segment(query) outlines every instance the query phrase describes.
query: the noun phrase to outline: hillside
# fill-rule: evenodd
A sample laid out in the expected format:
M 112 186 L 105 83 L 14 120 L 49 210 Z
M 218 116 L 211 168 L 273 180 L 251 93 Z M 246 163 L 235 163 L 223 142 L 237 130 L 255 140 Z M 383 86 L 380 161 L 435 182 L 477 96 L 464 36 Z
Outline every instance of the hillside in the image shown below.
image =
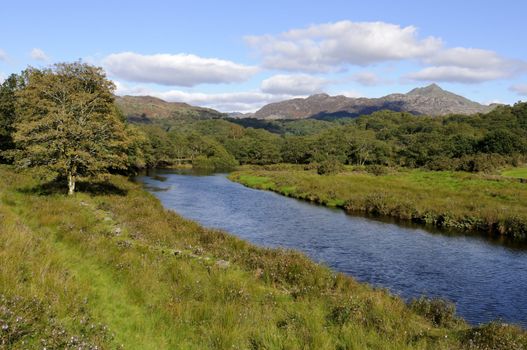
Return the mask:
M 325 94 L 312 95 L 307 98 L 298 98 L 270 104 L 263 107 L 255 113 L 254 117 L 261 119 L 302 119 L 306 118 L 329 119 L 344 117 L 353 117 L 368 114 L 381 110 L 390 110 L 400 112 L 407 112 L 418 115 L 425 115 L 438 116 L 452 114 L 462 114 L 466 115 L 489 112 L 494 107 L 480 104 L 466 98 L 444 90 L 435 84 L 426 87 L 414 89 L 405 94 L 392 94 L 379 98 L 351 98 L 343 96 L 332 96 Z
M 136 123 L 143 123 L 164 122 L 173 119 L 202 119 L 219 118 L 224 116 L 224 114 L 213 109 L 193 106 L 185 103 L 175 102 L 167 102 L 159 98 L 148 96 L 116 96 L 116 102 L 122 112 L 128 121 Z

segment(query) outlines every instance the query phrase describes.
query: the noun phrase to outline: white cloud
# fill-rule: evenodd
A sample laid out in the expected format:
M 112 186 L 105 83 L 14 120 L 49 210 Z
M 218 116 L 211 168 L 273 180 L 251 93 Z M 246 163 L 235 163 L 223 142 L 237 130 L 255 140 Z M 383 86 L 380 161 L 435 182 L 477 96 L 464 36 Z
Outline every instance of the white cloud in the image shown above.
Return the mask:
M 225 112 L 230 112 L 234 111 L 241 112 L 254 112 L 266 104 L 296 97 L 297 96 L 282 94 L 271 94 L 257 91 L 241 92 L 213 93 L 187 92 L 176 90 L 165 91 L 161 92 L 142 87 L 129 87 L 119 82 L 115 82 L 117 88 L 116 95 L 147 95 L 157 97 L 170 102 L 184 102 L 193 105 L 208 107 Z
M 257 67 L 250 66 L 239 64 L 229 61 L 212 58 L 204 58 L 189 54 L 178 54 L 174 55 L 168 54 L 143 55 L 131 52 L 124 52 L 122 53 L 112 54 L 103 59 L 103 64 L 111 74 L 119 78 L 129 81 L 167 85 L 191 87 L 200 84 L 209 83 L 213 84 L 222 83 L 242 82 L 247 80 L 258 71 Z
M 521 96 L 527 96 L 527 84 L 517 84 L 510 87 L 509 90 L 516 93 Z
M 262 81 L 261 86 L 261 91 L 272 94 L 302 95 L 318 93 L 322 91 L 329 81 L 326 79 L 303 74 L 296 75 L 276 75 Z
M 30 55 L 33 60 L 42 61 L 48 61 L 49 59 L 49 58 L 45 52 L 41 49 L 37 48 L 33 48 L 30 53 Z
M 375 74 L 371 72 L 365 72 L 360 72 L 353 75 L 352 79 L 362 85 L 367 86 L 374 86 L 379 85 L 384 83 L 385 81 L 381 79 Z
M 424 59 L 424 63 L 432 65 L 431 67 L 427 67 L 418 72 L 410 73 L 406 77 L 413 80 L 450 82 L 471 83 L 478 83 L 491 80 L 503 79 L 510 78 L 527 71 L 527 62 L 505 58 L 493 51 L 479 49 L 458 47 L 449 49 L 442 50 L 431 56 Z
M 477 69 L 483 67 L 501 67 L 507 60 L 501 57 L 493 51 L 471 48 L 456 47 L 440 51 L 429 57 L 424 60 L 427 63 L 434 66 L 453 66 L 471 68 Z
M 0 50 L 0 61 L 7 61 L 8 57 L 7 53 L 1 49 Z
M 6 78 L 6 77 L 1 71 L 0 73 L 0 84 L 4 82 Z
M 486 81 L 508 78 L 514 76 L 515 70 L 511 71 L 509 67 L 486 67 L 476 68 L 453 66 L 437 66 L 424 68 L 420 71 L 406 75 L 405 78 L 421 81 L 446 82 L 473 83 L 480 83 Z
M 316 25 L 300 29 L 295 29 L 276 35 L 250 36 L 246 37 L 246 42 L 262 56 L 264 67 L 271 68 L 298 71 L 321 72 L 338 71 L 350 64 L 363 66 L 379 62 L 423 57 L 428 56 L 442 47 L 442 41 L 434 37 L 419 39 L 417 33 L 417 29 L 413 26 L 402 27 L 398 25 L 381 22 L 361 22 L 342 21 L 331 23 Z

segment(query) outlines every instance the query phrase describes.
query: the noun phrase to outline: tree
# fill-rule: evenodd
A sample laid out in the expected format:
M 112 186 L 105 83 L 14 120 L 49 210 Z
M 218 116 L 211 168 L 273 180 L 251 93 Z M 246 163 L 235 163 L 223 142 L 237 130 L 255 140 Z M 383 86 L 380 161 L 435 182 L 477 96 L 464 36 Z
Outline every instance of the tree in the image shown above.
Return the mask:
M 23 77 L 12 73 L 0 86 L 0 162 L 7 162 L 6 151 L 13 149 L 14 145 L 12 137 L 13 135 L 14 129 L 16 101 L 16 92 L 23 87 Z
M 17 114 L 13 139 L 16 143 L 15 160 L 19 166 L 29 167 L 44 166 L 66 178 L 70 195 L 74 193 L 77 179 L 81 177 L 93 176 L 105 173 L 110 169 L 125 169 L 128 159 L 126 151 L 128 141 L 124 123 L 120 118 L 114 103 L 114 84 L 106 78 L 102 69 L 83 63 L 61 63 L 42 70 L 32 68 L 28 70 L 26 86 L 17 93 Z

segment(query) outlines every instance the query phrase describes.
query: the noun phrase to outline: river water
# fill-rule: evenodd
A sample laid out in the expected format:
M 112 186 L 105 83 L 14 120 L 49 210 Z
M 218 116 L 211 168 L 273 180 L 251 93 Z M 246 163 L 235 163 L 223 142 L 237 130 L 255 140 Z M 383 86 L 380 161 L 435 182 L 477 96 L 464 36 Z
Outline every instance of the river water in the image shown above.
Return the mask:
M 229 181 L 223 173 L 204 176 L 184 174 L 173 171 L 160 170 L 138 178 L 166 207 L 207 227 L 222 229 L 260 246 L 293 248 L 304 252 L 313 259 L 324 264 L 337 271 L 351 275 L 357 280 L 379 287 L 384 287 L 406 299 L 422 296 L 445 298 L 455 303 L 459 314 L 472 324 L 482 323 L 497 319 L 522 325 L 527 328 L 527 249 L 509 244 L 500 244 L 479 236 L 454 234 L 439 234 L 420 227 L 410 227 L 359 216 L 351 216 L 338 209 L 332 209 L 289 198 L 270 192 L 251 189 Z

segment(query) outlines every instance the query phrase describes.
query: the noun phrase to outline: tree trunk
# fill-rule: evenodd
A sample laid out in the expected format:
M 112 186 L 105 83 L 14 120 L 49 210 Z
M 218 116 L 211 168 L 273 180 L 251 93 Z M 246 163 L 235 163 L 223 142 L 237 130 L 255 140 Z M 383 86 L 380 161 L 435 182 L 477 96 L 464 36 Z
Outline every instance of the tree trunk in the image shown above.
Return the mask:
M 76 181 L 75 177 L 76 176 L 71 173 L 69 173 L 68 176 L 68 195 L 73 195 L 75 191 L 75 185 L 76 185 L 75 181 Z

